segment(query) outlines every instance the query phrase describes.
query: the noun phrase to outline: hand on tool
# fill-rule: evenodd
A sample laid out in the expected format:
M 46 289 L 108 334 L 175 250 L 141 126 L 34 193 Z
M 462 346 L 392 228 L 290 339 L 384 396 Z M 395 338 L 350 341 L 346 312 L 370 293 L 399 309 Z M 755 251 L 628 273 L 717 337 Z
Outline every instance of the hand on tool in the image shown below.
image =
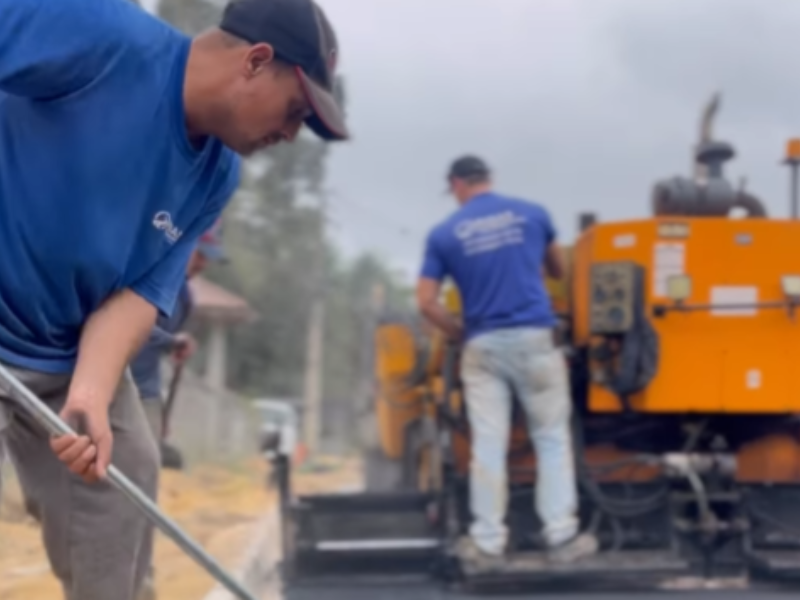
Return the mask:
M 85 399 L 71 395 L 60 414 L 61 418 L 76 431 L 78 437 L 65 435 L 51 439 L 51 449 L 71 472 L 81 477 L 89 484 L 105 478 L 107 468 L 111 460 L 113 437 L 108 418 L 108 409 L 106 404 Z
M 193 355 L 196 350 L 197 344 L 195 340 L 191 334 L 185 332 L 176 333 L 174 340 L 175 340 L 172 356 L 173 363 L 178 364 L 184 363 Z
M 454 344 L 458 344 L 463 341 L 464 331 L 463 322 L 458 319 L 453 319 L 453 326 L 452 330 L 448 331 L 447 338 L 449 342 Z

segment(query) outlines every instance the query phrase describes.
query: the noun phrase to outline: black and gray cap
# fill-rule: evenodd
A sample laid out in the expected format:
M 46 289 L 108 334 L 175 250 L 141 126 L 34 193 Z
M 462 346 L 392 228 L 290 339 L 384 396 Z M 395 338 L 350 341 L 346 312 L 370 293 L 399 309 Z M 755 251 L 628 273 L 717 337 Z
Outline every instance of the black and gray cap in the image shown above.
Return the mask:
M 294 66 L 314 114 L 306 120 L 306 125 L 320 137 L 328 141 L 349 139 L 349 134 L 345 122 L 344 114 L 335 97 L 334 90 L 336 65 L 338 57 L 338 46 L 335 34 L 329 21 L 313 0 L 231 0 L 225 8 L 220 25 L 223 31 L 254 44 L 267 43 L 273 47 L 276 58 Z
M 488 177 L 491 173 L 489 168 L 485 162 L 479 157 L 472 155 L 466 155 L 455 160 L 451 165 L 447 175 L 447 180 L 456 179 L 465 179 L 478 176 Z

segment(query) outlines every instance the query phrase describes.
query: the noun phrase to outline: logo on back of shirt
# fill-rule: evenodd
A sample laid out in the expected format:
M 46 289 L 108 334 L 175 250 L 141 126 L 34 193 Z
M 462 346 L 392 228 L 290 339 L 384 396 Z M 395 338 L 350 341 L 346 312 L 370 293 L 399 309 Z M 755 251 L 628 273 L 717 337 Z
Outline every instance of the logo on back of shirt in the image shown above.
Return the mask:
M 524 243 L 524 225 L 527 218 L 510 211 L 504 212 L 458 222 L 455 227 L 454 234 L 462 243 L 466 255 L 480 254 L 493 251 L 506 246 Z
M 154 215 L 152 223 L 155 228 L 160 231 L 163 231 L 165 236 L 170 243 L 174 243 L 181 237 L 183 232 L 176 226 L 173 224 L 171 215 L 165 211 L 160 211 Z

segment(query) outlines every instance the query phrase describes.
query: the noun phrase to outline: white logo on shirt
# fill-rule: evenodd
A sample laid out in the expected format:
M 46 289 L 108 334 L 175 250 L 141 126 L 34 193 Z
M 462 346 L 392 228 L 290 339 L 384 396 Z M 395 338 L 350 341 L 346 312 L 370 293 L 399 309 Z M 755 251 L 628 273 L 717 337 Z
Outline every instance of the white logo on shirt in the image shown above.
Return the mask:
M 473 255 L 493 251 L 505 246 L 524 243 L 524 232 L 523 225 L 527 218 L 510 211 L 500 213 L 474 219 L 461 221 L 454 227 L 454 234 L 462 243 L 466 255 Z
M 485 234 L 509 228 L 525 222 L 525 218 L 510 211 L 505 212 L 475 219 L 462 221 L 457 224 L 455 229 L 455 233 L 458 238 L 464 240 L 477 234 Z
M 183 232 L 176 226 L 173 224 L 171 215 L 165 211 L 160 211 L 154 215 L 152 223 L 156 229 L 164 232 L 165 236 L 170 243 L 174 243 L 181 237 Z

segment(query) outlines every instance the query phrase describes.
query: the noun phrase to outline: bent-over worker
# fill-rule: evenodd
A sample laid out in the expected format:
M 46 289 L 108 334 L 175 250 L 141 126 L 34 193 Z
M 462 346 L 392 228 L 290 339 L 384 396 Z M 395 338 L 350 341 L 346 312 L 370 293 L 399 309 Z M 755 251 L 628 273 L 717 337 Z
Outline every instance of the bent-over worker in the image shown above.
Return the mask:
M 68 600 L 134 600 L 150 564 L 151 526 L 137 508 L 103 479 L 111 459 L 147 496 L 156 497 L 159 457 L 127 366 L 149 334 L 159 313 L 171 316 L 189 257 L 200 235 L 215 222 L 239 183 L 239 157 L 274 143 L 293 140 L 305 122 L 325 140 L 346 138 L 342 115 L 333 97 L 333 74 L 337 45 L 330 26 L 312 0 L 237 0 L 227 6 L 220 25 L 192 40 L 127 0 L 0 0 L 0 333 L 0 362 L 72 426 L 85 425 L 84 434 L 51 439 L 11 398 L 0 396 L 0 431 L 27 498 L 37 507 L 50 564 Z
M 542 275 L 542 264 L 550 277 L 561 278 L 563 267 L 556 241 L 556 233 L 547 210 L 536 204 L 500 195 L 492 191 L 489 169 L 481 159 L 466 155 L 453 163 L 448 174 L 449 188 L 461 207 L 429 233 L 418 285 L 418 305 L 424 316 L 445 332 L 451 340 L 464 342 L 461 364 L 461 373 L 472 436 L 470 482 L 470 502 L 473 519 L 468 536 L 460 540 L 457 549 L 462 559 L 489 569 L 502 563 L 508 538 L 505 522 L 508 495 L 506 459 L 511 421 L 513 392 L 526 413 L 530 434 L 537 456 L 538 471 L 535 501 L 550 559 L 569 562 L 597 551 L 596 538 L 579 533 L 575 469 L 570 429 L 571 399 L 565 359 L 553 343 L 554 317 Z M 461 295 L 463 326 L 439 303 L 440 284 L 449 276 Z

